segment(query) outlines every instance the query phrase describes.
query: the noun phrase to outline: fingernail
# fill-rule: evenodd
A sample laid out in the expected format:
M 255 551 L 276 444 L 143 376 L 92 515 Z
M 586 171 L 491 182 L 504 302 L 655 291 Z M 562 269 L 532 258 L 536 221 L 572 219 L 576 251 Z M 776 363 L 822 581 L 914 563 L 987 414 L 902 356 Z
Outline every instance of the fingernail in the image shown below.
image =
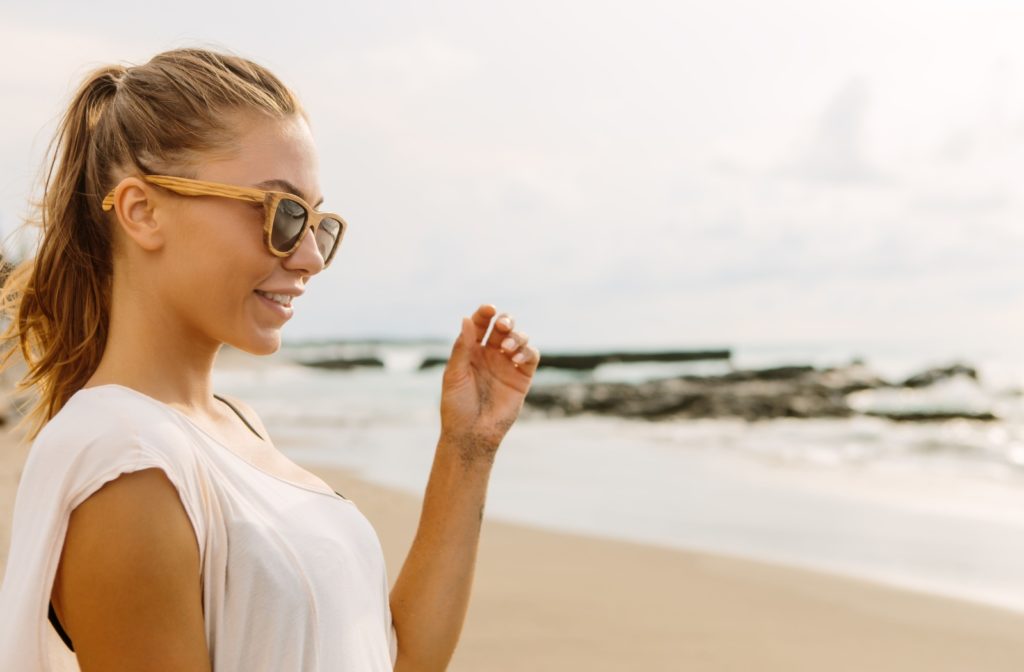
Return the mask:
M 520 352 L 513 356 L 512 359 L 513 362 L 518 364 L 523 362 L 525 359 L 525 354 Z
M 505 350 L 513 350 L 515 347 L 515 343 L 514 339 L 510 338 L 506 338 L 501 344 L 501 348 Z
M 511 323 L 510 319 L 506 317 L 501 317 L 498 321 L 504 325 L 506 327 L 510 327 Z

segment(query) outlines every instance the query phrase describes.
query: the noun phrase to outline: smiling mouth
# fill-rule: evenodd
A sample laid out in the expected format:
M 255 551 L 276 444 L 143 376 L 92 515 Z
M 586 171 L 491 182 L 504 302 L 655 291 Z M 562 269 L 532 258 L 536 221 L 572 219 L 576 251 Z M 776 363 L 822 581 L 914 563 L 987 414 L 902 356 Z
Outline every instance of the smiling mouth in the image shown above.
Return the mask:
M 284 307 L 290 307 L 291 305 L 292 297 L 288 295 L 270 293 L 259 290 L 253 290 L 258 294 Z

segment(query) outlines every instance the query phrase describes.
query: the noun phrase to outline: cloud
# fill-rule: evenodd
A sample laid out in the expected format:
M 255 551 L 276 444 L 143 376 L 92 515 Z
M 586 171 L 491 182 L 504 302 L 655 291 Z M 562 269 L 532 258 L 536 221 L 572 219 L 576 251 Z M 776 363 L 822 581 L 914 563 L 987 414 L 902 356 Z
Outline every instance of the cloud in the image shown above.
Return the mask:
M 392 82 L 401 84 L 409 93 L 416 94 L 472 76 L 482 69 L 481 57 L 472 50 L 429 33 L 422 32 L 387 44 L 370 46 L 355 54 L 355 60 L 365 67 L 367 75 L 388 77 Z
M 864 147 L 864 123 L 869 104 L 869 93 L 866 81 L 860 77 L 855 77 L 847 82 L 829 103 L 821 115 L 816 128 L 797 153 L 797 157 L 782 169 L 782 174 L 794 176 L 805 180 L 847 183 L 876 183 L 884 181 L 884 175 L 870 163 L 866 157 Z
M 42 124 L 61 111 L 61 99 L 91 63 L 148 58 L 176 35 L 201 30 L 266 65 L 297 89 L 313 116 L 326 201 L 350 220 L 351 231 L 335 267 L 313 280 L 287 336 L 447 333 L 477 301 L 493 301 L 518 312 L 538 342 L 733 340 L 764 336 L 778 339 L 886 334 L 894 325 L 921 338 L 953 321 L 962 335 L 1009 322 L 1024 299 L 1024 278 L 1011 251 L 1022 248 L 1023 100 L 1024 47 L 1010 21 L 949 5 L 869 2 L 851 6 L 805 0 L 769 8 L 754 2 L 636 3 L 628 9 L 574 3 L 382 5 L 322 2 L 309 8 L 310 32 L 302 41 L 267 40 L 274 22 L 237 22 L 233 10 L 186 1 L 173 16 L 139 5 L 139 12 L 99 11 L 92 5 L 64 10 L 42 0 L 17 5 L 17 20 L 0 22 L 0 83 L 8 95 L 7 124 L 0 131 L 0 226 L 8 227 L 24 199 L 15 192 L 41 152 Z M 986 80 L 996 51 L 1014 65 Z M 194 8 L 211 9 L 197 25 Z M 1012 92 L 994 100 L 989 89 Z

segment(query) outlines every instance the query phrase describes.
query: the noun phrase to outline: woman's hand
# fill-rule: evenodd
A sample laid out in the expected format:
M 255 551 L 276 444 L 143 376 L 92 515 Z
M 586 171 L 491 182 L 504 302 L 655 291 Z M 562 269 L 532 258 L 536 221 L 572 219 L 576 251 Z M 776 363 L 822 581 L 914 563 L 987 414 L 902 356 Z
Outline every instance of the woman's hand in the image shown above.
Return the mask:
M 454 345 L 443 376 L 441 406 L 441 440 L 457 447 L 464 462 L 479 459 L 492 460 L 501 441 L 518 416 L 540 359 L 539 351 L 527 345 L 528 336 L 514 329 L 514 319 L 508 314 L 500 315 L 485 344 L 480 344 L 497 309 L 492 304 L 484 304 L 469 318 L 463 318 L 461 332 Z

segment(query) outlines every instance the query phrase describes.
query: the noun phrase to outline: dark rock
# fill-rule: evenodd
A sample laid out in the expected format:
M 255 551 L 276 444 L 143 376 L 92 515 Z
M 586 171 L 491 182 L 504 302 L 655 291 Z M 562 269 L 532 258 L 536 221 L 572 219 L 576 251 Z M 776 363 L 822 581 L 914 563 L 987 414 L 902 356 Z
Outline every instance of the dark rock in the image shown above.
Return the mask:
M 15 269 L 20 260 L 8 258 L 6 255 L 0 254 L 0 286 L 5 285 L 10 275 Z
M 717 360 L 727 360 L 731 358 L 731 350 L 723 350 L 644 352 L 616 352 L 585 354 L 554 354 L 543 352 L 537 368 L 553 368 L 586 371 L 605 363 L 670 362 Z M 446 364 L 447 358 L 432 358 L 424 359 L 420 369 Z
M 421 363 L 418 370 L 423 370 L 431 368 L 437 366 L 442 366 L 446 365 L 448 360 L 447 358 L 433 357 L 426 357 Z
M 914 375 L 908 378 L 900 384 L 900 386 L 910 388 L 917 388 L 929 386 L 937 382 L 960 375 L 966 376 L 976 381 L 978 380 L 978 375 L 975 368 L 961 364 L 955 364 L 948 367 L 940 367 L 932 368 Z
M 815 372 L 814 367 L 805 365 L 799 366 L 786 366 L 755 370 L 736 370 L 724 375 L 720 378 L 729 381 L 776 381 L 799 380 Z
M 824 369 L 816 374 L 818 382 L 829 389 L 846 395 L 863 390 L 892 387 L 891 383 L 885 380 L 872 371 L 860 361 L 855 361 L 847 366 Z
M 640 383 L 576 382 L 532 387 L 525 400 L 527 405 L 557 416 L 594 413 L 644 419 L 740 417 L 751 421 L 774 418 L 845 418 L 858 413 L 847 403 L 847 395 L 861 390 L 897 387 L 875 374 L 859 361 L 845 367 L 818 369 L 812 366 L 790 366 L 753 370 L 739 370 L 712 376 L 686 375 Z M 927 421 L 960 418 L 987 420 L 997 419 L 992 413 L 944 412 L 931 413 L 872 412 L 868 414 L 900 421 Z M 951 375 L 961 375 L 974 369 L 959 366 L 924 372 L 910 380 L 916 388 L 928 385 Z
M 616 352 L 585 354 L 560 354 L 542 353 L 538 368 L 542 367 L 579 370 L 591 370 L 604 363 L 670 362 L 698 361 L 711 360 L 727 360 L 731 358 L 731 351 L 727 349 L 720 350 L 648 352 Z
M 641 384 L 577 382 L 557 385 L 533 386 L 525 400 L 530 405 L 563 415 L 591 412 L 646 419 L 741 417 L 751 420 L 784 417 L 846 417 L 854 413 L 845 402 L 843 393 L 813 380 L 814 367 L 785 367 L 758 371 L 737 371 L 719 376 L 686 376 L 650 381 Z
M 966 411 L 937 411 L 933 412 L 925 411 L 875 411 L 869 411 L 863 414 L 875 417 L 880 417 L 896 421 L 905 422 L 945 421 L 955 419 L 965 419 L 983 421 L 994 421 L 999 419 L 990 412 L 975 413 Z
M 360 358 L 334 358 L 319 360 L 301 361 L 298 363 L 312 367 L 339 370 L 346 370 L 358 367 L 373 367 L 380 368 L 384 367 L 383 361 L 374 357 L 364 357 Z

